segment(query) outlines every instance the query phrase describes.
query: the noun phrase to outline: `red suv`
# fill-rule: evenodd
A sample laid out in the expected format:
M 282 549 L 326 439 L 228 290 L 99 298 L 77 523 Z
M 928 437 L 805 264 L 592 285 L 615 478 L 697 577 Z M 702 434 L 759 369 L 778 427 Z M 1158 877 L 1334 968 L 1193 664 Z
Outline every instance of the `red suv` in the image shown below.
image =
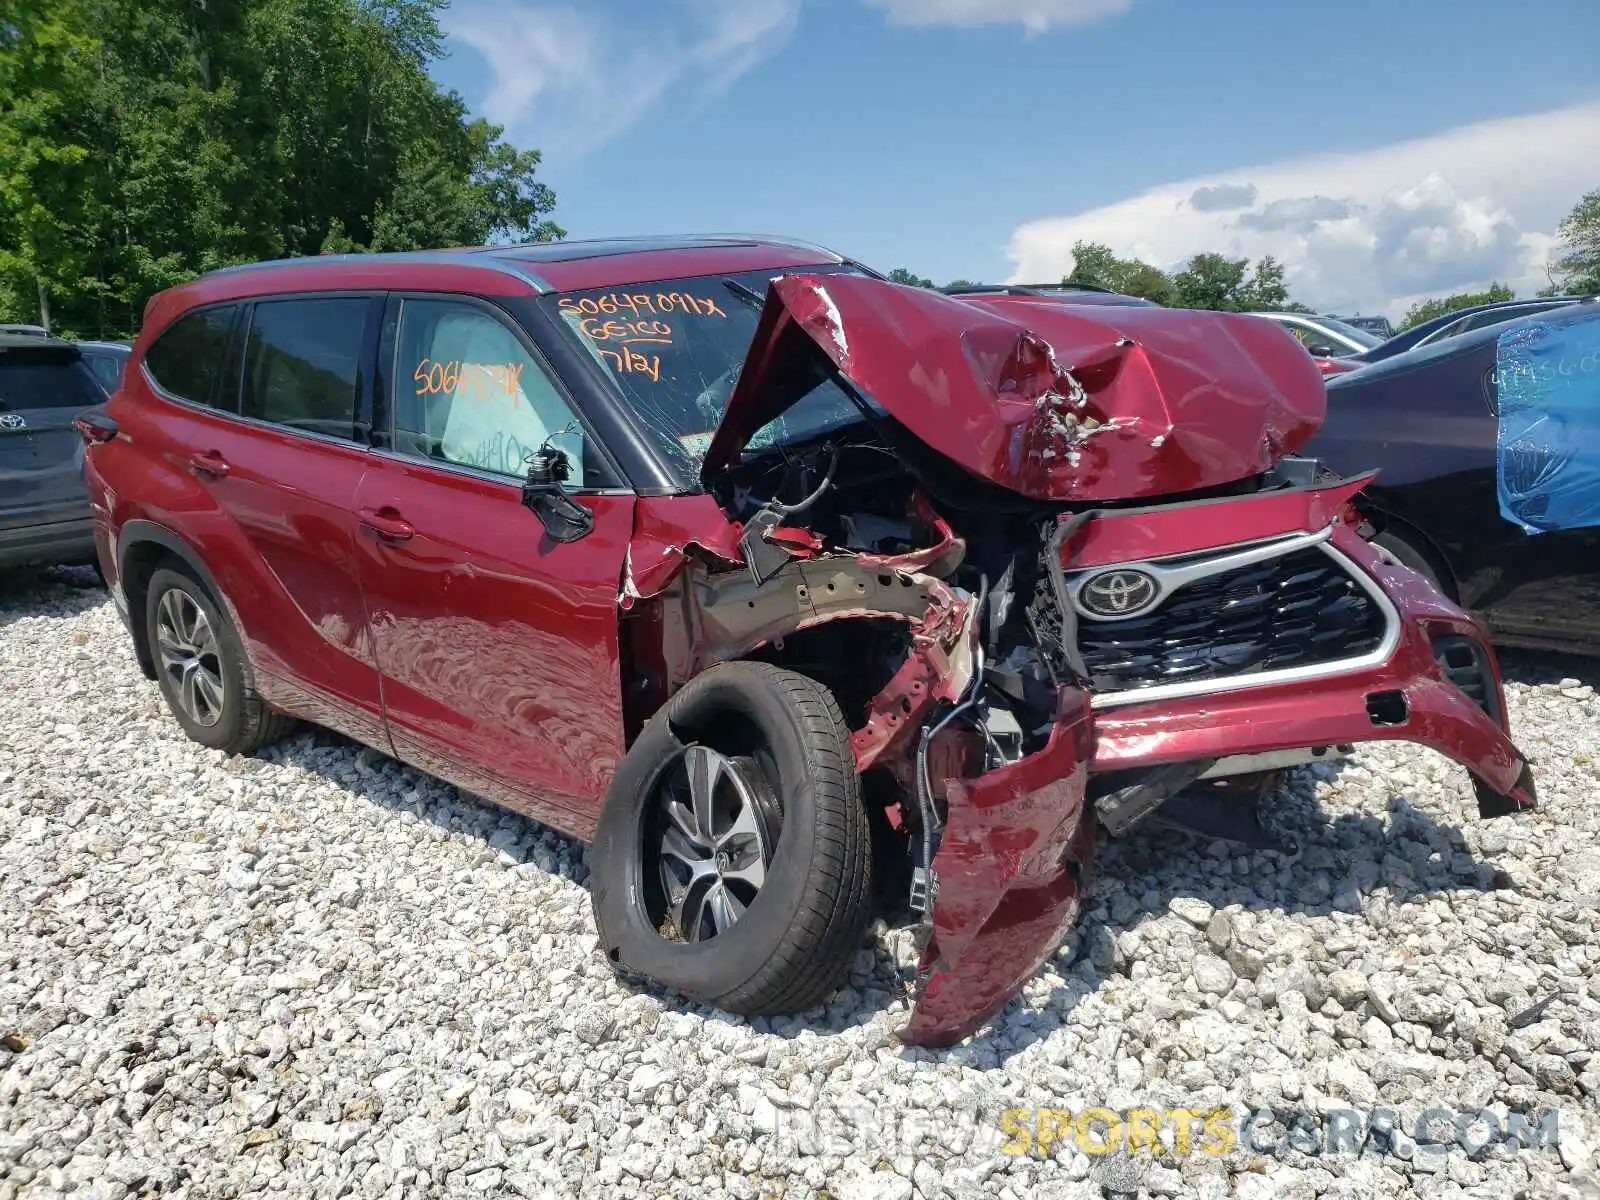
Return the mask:
M 1438 749 L 1471 769 L 1485 816 L 1533 806 L 1531 774 L 1508 737 L 1498 668 L 1478 623 L 1365 542 L 1345 514 L 1365 479 L 1337 480 L 1295 453 L 1323 417 L 1324 385 L 1304 351 L 1267 323 L 1241 316 L 903 288 L 827 251 L 777 239 L 617 240 L 295 260 L 217 272 L 152 299 L 122 390 L 80 419 L 101 562 L 139 658 L 189 737 L 227 753 L 253 752 L 298 718 L 322 724 L 591 843 L 592 896 L 603 947 L 617 967 L 733 1012 L 797 1012 L 824 1000 L 846 971 L 876 905 L 917 913 L 926 946 L 907 1042 L 942 1045 L 972 1033 L 1037 969 L 1075 915 L 1099 824 L 1118 836 L 1146 818 L 1253 838 L 1249 782 L 1363 740 L 1402 738 Z

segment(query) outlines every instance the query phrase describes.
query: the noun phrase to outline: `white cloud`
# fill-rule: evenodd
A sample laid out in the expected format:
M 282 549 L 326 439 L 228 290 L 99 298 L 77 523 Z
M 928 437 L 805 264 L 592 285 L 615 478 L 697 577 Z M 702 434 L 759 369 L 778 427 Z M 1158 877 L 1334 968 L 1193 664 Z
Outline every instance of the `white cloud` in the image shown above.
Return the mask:
M 587 0 L 581 5 L 474 0 L 459 0 L 442 15 L 447 35 L 475 49 L 487 60 L 493 79 L 483 109 L 489 119 L 507 126 L 515 137 L 539 145 L 549 158 L 576 157 L 594 151 L 631 125 L 648 118 L 656 104 L 675 112 L 707 100 L 783 45 L 796 27 L 802 0 L 654 0 L 648 5 Z
M 1399 313 L 1420 297 L 1507 281 L 1523 295 L 1545 285 L 1555 226 L 1582 194 L 1594 186 L 1593 164 L 1600 160 L 1600 101 L 1539 114 L 1485 122 L 1358 153 L 1312 157 L 1175 182 L 1091 212 L 1028 221 L 1014 231 L 1009 251 L 1017 281 L 1057 278 L 1071 270 L 1075 240 L 1096 241 L 1165 268 L 1205 249 L 1254 258 L 1270 253 L 1284 263 L 1294 295 L 1323 310 Z
M 973 27 L 988 24 L 1021 24 L 1029 33 L 1042 33 L 1054 26 L 1067 26 L 1085 23 L 1127 11 L 1135 0 L 865 0 L 870 6 L 882 10 L 891 24 L 907 26 L 944 26 Z

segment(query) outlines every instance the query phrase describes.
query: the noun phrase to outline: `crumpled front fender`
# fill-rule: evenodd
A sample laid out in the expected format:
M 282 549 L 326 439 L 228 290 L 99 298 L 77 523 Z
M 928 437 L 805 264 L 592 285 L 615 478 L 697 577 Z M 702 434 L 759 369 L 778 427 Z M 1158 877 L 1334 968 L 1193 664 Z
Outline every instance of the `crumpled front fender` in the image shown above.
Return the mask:
M 900 1040 L 911 1045 L 947 1046 L 972 1034 L 1012 996 L 1054 950 L 1078 912 L 1094 846 L 1093 812 L 1085 797 L 1088 771 L 1093 752 L 1093 725 L 1088 692 L 1075 688 L 1061 688 L 1055 724 L 1044 749 L 975 778 L 946 780 L 950 818 L 933 864 L 939 887 L 933 903 L 933 933 L 921 960 L 924 988 Z

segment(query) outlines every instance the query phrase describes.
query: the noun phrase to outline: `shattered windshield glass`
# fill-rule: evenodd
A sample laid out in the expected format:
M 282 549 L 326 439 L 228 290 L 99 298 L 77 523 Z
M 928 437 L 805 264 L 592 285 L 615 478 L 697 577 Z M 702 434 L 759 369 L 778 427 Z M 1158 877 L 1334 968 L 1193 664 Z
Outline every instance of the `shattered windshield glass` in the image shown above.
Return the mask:
M 773 271 L 759 271 L 701 276 L 562 293 L 544 299 L 594 359 L 607 370 L 668 457 L 691 478 L 696 475 L 747 355 Z M 801 441 L 860 419 L 859 409 L 831 377 L 819 378 L 796 405 L 758 432 L 750 443 L 751 450 Z M 833 273 L 837 268 L 806 267 L 806 274 Z

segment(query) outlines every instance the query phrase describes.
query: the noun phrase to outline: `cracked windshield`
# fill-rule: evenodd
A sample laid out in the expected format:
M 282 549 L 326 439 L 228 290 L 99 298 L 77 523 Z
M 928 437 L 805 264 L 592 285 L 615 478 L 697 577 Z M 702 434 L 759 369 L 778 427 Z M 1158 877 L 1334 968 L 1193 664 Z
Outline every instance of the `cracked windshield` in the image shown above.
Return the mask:
M 672 279 L 645 284 L 567 293 L 547 300 L 592 357 L 606 369 L 660 447 L 688 477 L 697 474 L 749 350 L 772 272 L 754 272 Z M 860 419 L 860 409 L 832 378 L 818 369 L 802 399 L 782 416 L 762 427 L 750 441 L 751 450 L 798 442 Z

